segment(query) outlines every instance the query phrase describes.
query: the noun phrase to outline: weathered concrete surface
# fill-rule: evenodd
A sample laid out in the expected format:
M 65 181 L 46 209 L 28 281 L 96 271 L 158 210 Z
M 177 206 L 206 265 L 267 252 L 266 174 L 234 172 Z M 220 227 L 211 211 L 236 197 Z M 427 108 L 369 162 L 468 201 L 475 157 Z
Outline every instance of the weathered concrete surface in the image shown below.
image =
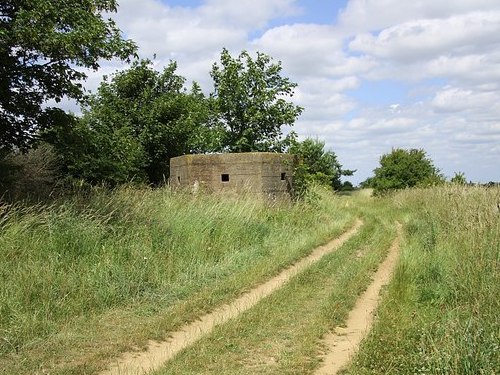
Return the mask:
M 293 156 L 287 154 L 254 152 L 256 153 L 238 153 L 199 155 L 188 155 L 172 158 L 170 162 L 170 183 L 173 188 L 192 188 L 212 192 L 246 192 L 269 196 L 277 198 L 285 196 L 289 196 L 292 186 Z

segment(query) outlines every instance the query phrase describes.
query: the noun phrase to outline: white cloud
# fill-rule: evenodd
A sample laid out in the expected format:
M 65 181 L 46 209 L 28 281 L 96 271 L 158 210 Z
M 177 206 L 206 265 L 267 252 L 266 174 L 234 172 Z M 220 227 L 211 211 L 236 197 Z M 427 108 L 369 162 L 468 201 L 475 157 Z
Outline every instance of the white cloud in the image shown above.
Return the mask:
M 252 41 L 253 49 L 265 51 L 281 60 L 286 61 L 287 70 L 293 74 L 310 75 L 320 75 L 329 69 L 329 67 L 335 63 L 335 58 L 341 58 L 342 39 L 336 36 L 332 27 L 321 25 L 315 25 L 300 24 L 296 25 L 287 25 L 267 30 L 259 39 Z
M 382 30 L 377 36 L 367 33 L 357 36 L 349 45 L 351 49 L 364 52 L 377 57 L 389 59 L 398 62 L 407 63 L 424 60 L 437 56 L 448 55 L 460 55 L 468 53 L 472 53 L 499 45 L 500 23 L 500 10 L 493 12 L 475 12 L 443 19 L 423 19 L 404 23 Z
M 355 168 L 359 170 L 352 180 L 358 182 L 366 178 L 377 164 L 379 156 L 390 151 L 392 147 L 424 148 L 448 176 L 461 169 L 472 180 L 500 179 L 499 170 L 492 174 L 500 155 L 500 38 L 500 0 L 420 0 L 411 2 L 398 0 L 349 0 L 339 15 L 338 24 L 286 23 L 286 17 L 300 13 L 296 0 L 205 0 L 197 7 L 171 7 L 158 0 L 121 0 L 118 14 L 113 16 L 127 36 L 139 43 L 141 56 L 150 58 L 156 53 L 156 65 L 159 70 L 171 59 L 178 61 L 179 74 L 201 83 L 205 90 L 211 90 L 210 70 L 224 46 L 236 55 L 242 50 L 265 52 L 283 63 L 283 74 L 299 85 L 293 100 L 306 109 L 294 128 L 300 135 L 325 139 L 327 147 L 335 151 L 346 168 Z M 386 93 L 382 81 L 376 85 L 380 92 L 365 93 L 365 81 L 386 79 L 395 82 L 404 81 L 411 87 L 407 96 L 383 98 Z M 109 63 L 98 74 L 91 73 L 87 86 L 95 89 L 103 72 L 108 74 L 124 65 Z M 268 27 L 278 19 L 280 26 Z M 358 89 L 364 95 L 352 96 Z
M 198 9 L 204 19 L 208 19 L 215 23 L 226 25 L 230 25 L 248 30 L 262 28 L 267 25 L 270 20 L 274 18 L 284 17 L 294 15 L 299 13 L 299 8 L 294 5 L 295 0 L 240 0 L 236 1 L 218 0 L 207 0 L 203 6 Z
M 224 46 L 231 47 L 246 42 L 246 29 L 223 23 L 221 19 L 210 17 L 206 14 L 210 8 L 203 7 L 194 9 L 177 7 L 169 7 L 153 0 L 137 1 L 128 0 L 121 3 L 119 12 L 116 16 L 117 21 L 121 27 L 125 29 L 127 36 L 138 43 L 141 55 L 151 58 L 155 54 L 161 58 L 172 58 L 201 56 L 215 49 L 219 50 Z
M 411 1 L 389 0 L 350 0 L 344 10 L 340 12 L 339 19 L 339 26 L 347 32 L 354 34 L 369 31 L 374 31 L 384 29 L 402 23 L 421 19 L 444 18 L 455 15 L 473 12 L 479 9 L 486 11 L 496 10 L 500 10 L 500 3 L 496 0 L 456 0 L 452 1 L 440 0 L 427 0 Z
M 458 81 L 462 81 L 465 84 L 472 83 L 482 85 L 486 85 L 498 88 L 498 81 L 500 81 L 500 54 L 494 50 L 490 52 L 485 49 L 484 54 L 480 54 L 461 56 L 441 56 L 425 63 L 421 72 L 429 76 L 442 77 L 449 77 Z
M 266 26 L 269 21 L 275 17 L 295 14 L 299 11 L 293 4 L 295 0 L 241 0 L 236 2 L 223 0 L 206 0 L 201 6 L 193 8 L 185 7 L 170 7 L 158 1 L 150 0 L 137 1 L 133 0 L 122 0 L 119 12 L 115 17 L 120 25 L 126 30 L 127 36 L 136 41 L 140 47 L 141 51 L 147 58 L 155 54 L 162 57 L 199 56 L 216 50 L 220 51 L 224 47 L 231 48 L 245 45 L 249 32 Z
M 343 49 L 344 37 L 335 27 L 327 25 L 303 24 L 292 24 L 278 27 L 268 30 L 259 38 L 252 42 L 253 49 L 264 51 L 286 62 L 287 71 L 294 75 L 307 76 L 350 76 L 366 72 L 375 67 L 376 63 L 368 56 L 347 56 Z
M 437 93 L 432 101 L 432 105 L 437 112 L 461 112 L 466 111 L 470 112 L 479 110 L 480 111 L 490 111 L 496 107 L 498 108 L 500 100 L 500 95 L 496 92 L 476 92 L 454 87 L 447 87 Z
M 417 123 L 416 119 L 412 118 L 404 117 L 397 117 L 393 118 L 381 118 L 374 120 L 376 121 L 365 119 L 357 119 L 350 122 L 349 126 L 353 129 L 361 130 L 362 131 L 372 133 L 376 133 L 377 136 L 384 136 L 385 138 L 386 133 L 397 134 L 395 133 L 409 132 L 415 129 L 415 126 Z

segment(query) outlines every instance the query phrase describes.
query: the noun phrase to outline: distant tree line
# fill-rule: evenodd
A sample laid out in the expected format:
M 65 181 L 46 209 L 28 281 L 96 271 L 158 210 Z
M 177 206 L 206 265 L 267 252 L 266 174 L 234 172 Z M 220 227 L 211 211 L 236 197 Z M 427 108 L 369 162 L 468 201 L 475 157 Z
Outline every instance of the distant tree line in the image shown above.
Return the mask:
M 382 194 L 394 190 L 416 187 L 434 186 L 444 183 L 445 179 L 438 168 L 435 167 L 432 160 L 428 157 L 425 151 L 421 149 L 409 149 L 395 148 L 390 153 L 382 155 L 379 162 L 381 165 L 374 170 L 374 174 L 359 185 L 364 188 L 373 188 L 376 194 Z
M 485 184 L 473 183 L 467 180 L 463 172 L 455 172 L 453 177 L 448 181 L 438 168 L 434 166 L 433 161 L 428 157 L 426 152 L 422 149 L 409 149 L 395 148 L 389 153 L 382 155 L 379 162 L 380 164 L 373 172 L 375 174 L 359 184 L 361 188 L 373 188 L 375 195 L 382 195 L 396 190 L 416 187 L 421 188 L 436 186 L 447 183 L 452 185 L 467 186 L 498 187 L 500 183 L 491 181 Z
M 123 39 L 120 31 L 111 19 L 103 20 L 103 13 L 117 11 L 116 0 L 28 0 L 5 0 L 0 4 L 0 193 L 23 187 L 29 191 L 41 191 L 51 181 L 74 181 L 111 186 L 133 181 L 159 186 L 169 177 L 169 158 L 189 153 L 238 152 L 262 151 L 287 152 L 296 155 L 295 183 L 297 195 L 303 195 L 312 184 L 326 185 L 336 190 L 351 190 L 355 187 L 348 181 L 342 182 L 340 177 L 353 175 L 354 171 L 343 168 L 334 152 L 325 150 L 325 143 L 316 139 L 299 140 L 294 132 L 285 133 L 285 127 L 293 125 L 304 109 L 291 102 L 297 84 L 282 75 L 282 63 L 258 51 L 255 57 L 244 51 L 234 58 L 226 48 L 222 50 L 219 61 L 214 63 L 210 72 L 214 84 L 212 92 L 205 94 L 196 82 L 186 89 L 186 79 L 177 73 L 177 64 L 173 60 L 161 71 L 154 70 L 151 60 L 137 58 L 134 41 Z M 394 149 L 391 153 L 382 156 L 373 176 L 362 183 L 360 187 L 371 187 L 379 194 L 396 189 L 436 185 L 444 182 L 444 177 L 423 150 Z M 117 58 L 131 63 L 129 68 L 105 77 L 95 94 L 86 94 L 82 83 L 86 77 L 81 68 L 98 69 L 100 60 Z M 82 116 L 77 116 L 46 104 L 50 101 L 58 102 L 65 97 L 75 99 L 81 104 Z M 451 183 L 466 184 L 465 175 L 458 173 L 451 179 Z
M 0 165 L 0 189 L 7 190 L 13 186 L 29 185 L 28 176 L 42 175 L 44 184 L 53 175 L 61 181 L 70 180 L 112 186 L 131 181 L 160 185 L 169 177 L 169 158 L 188 153 L 241 152 L 259 151 L 290 152 L 297 154 L 297 182 L 303 189 L 312 183 L 326 184 L 334 188 L 340 187 L 340 176 L 353 173 L 342 168 L 333 152 L 324 150 L 324 143 L 316 140 L 298 141 L 294 131 L 284 135 L 284 127 L 293 125 L 304 109 L 290 101 L 297 84 L 282 75 L 281 63 L 262 53 L 257 53 L 254 59 L 246 50 L 234 57 L 224 48 L 219 61 L 213 64 L 210 74 L 214 83 L 213 92 L 205 95 L 196 82 L 186 89 L 186 79 L 177 73 L 177 64 L 173 61 L 161 71 L 154 70 L 151 60 L 137 58 L 135 42 L 122 39 L 120 31 L 112 20 L 103 18 L 103 12 L 114 12 L 118 8 L 115 0 L 58 1 L 54 0 L 5 0 L 0 5 Z M 98 69 L 101 59 L 117 58 L 130 62 L 130 67 L 104 78 L 96 93 L 88 95 L 81 84 L 87 78 L 80 68 Z M 82 116 L 77 116 L 46 104 L 51 100 L 58 102 L 65 97 L 75 99 L 81 104 Z M 30 184 L 36 190 L 37 182 Z

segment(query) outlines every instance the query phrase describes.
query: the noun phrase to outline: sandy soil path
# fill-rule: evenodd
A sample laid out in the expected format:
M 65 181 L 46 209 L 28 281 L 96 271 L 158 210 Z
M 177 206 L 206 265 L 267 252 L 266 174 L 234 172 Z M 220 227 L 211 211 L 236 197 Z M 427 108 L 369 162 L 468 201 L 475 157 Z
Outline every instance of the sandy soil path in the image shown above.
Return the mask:
M 315 373 L 315 375 L 335 375 L 340 370 L 348 364 L 352 357 L 357 351 L 362 340 L 370 329 L 373 323 L 374 317 L 374 313 L 380 301 L 380 292 L 382 287 L 388 284 L 390 280 L 399 255 L 399 246 L 401 234 L 401 226 L 398 222 L 397 227 L 398 234 L 391 246 L 388 255 L 373 277 L 373 281 L 362 295 L 358 299 L 354 307 L 349 314 L 345 328 L 337 327 L 335 331 L 326 336 L 323 341 L 324 345 L 331 350 L 324 356 L 322 366 Z
M 194 343 L 203 336 L 209 333 L 218 325 L 222 324 L 244 312 L 281 287 L 292 277 L 319 260 L 325 255 L 337 249 L 359 230 L 362 224 L 361 220 L 357 220 L 354 226 L 342 235 L 323 246 L 317 248 L 309 255 L 283 271 L 275 277 L 246 293 L 231 303 L 220 307 L 208 314 L 170 334 L 169 339 L 163 342 L 149 342 L 147 350 L 142 352 L 125 353 L 106 371 L 100 375 L 134 375 L 145 374 L 159 368 L 181 351 Z

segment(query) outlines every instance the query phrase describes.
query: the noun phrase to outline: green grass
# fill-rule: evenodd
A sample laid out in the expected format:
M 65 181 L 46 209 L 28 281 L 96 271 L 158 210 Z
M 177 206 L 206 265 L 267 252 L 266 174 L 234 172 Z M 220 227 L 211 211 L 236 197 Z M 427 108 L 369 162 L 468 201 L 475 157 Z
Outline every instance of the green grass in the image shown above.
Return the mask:
M 49 206 L 0 205 L 0 373 L 8 375 L 25 374 L 91 374 L 105 367 L 118 353 L 146 345 L 148 339 L 162 339 L 169 332 L 231 300 L 308 254 L 314 247 L 341 233 L 359 217 L 366 222 L 360 233 L 342 247 L 291 280 L 289 284 L 237 318 L 220 327 L 166 365 L 158 374 L 181 373 L 308 374 L 318 366 L 322 334 L 343 322 L 394 238 L 396 219 L 404 225 L 400 261 L 377 314 L 376 324 L 346 374 L 496 374 L 500 366 L 500 235 L 499 188 L 449 187 L 409 190 L 384 198 L 372 198 L 363 193 L 339 197 L 318 190 L 302 203 L 279 202 L 271 203 L 245 196 L 224 199 L 219 196 L 173 194 L 168 190 L 126 187 L 110 192 L 100 190 L 56 202 Z
M 315 202 L 294 204 L 286 202 L 272 204 L 249 196 L 226 199 L 216 196 L 193 196 L 189 194 L 173 194 L 167 190 L 124 188 L 110 193 L 99 190 L 89 195 L 76 197 L 47 206 L 23 207 L 2 207 L 0 242 L 0 370 L 7 374 L 30 374 L 44 370 L 54 374 L 72 374 L 91 373 L 105 365 L 109 357 L 128 349 L 144 345 L 149 338 L 163 338 L 166 333 L 206 312 L 275 274 L 328 239 L 340 233 L 354 221 L 353 211 L 341 210 L 342 201 L 322 197 L 325 193 L 319 192 Z
M 370 282 L 370 277 L 385 256 L 395 234 L 392 223 L 384 222 L 367 214 L 364 225 L 358 234 L 346 243 L 343 247 L 324 257 L 320 261 L 292 279 L 287 285 L 239 317 L 218 328 L 211 334 L 175 358 L 162 369 L 154 373 L 158 375 L 179 374 L 308 374 L 319 364 L 318 351 L 318 342 L 321 336 L 337 325 L 341 325 L 360 294 Z
M 402 256 L 386 298 L 380 308 L 377 324 L 363 346 L 361 351 L 346 373 L 361 374 L 497 374 L 500 368 L 500 214 L 497 208 L 500 197 L 500 189 L 448 186 L 447 187 L 403 192 L 393 198 L 397 206 L 404 213 L 406 224 L 405 240 L 402 247 Z

